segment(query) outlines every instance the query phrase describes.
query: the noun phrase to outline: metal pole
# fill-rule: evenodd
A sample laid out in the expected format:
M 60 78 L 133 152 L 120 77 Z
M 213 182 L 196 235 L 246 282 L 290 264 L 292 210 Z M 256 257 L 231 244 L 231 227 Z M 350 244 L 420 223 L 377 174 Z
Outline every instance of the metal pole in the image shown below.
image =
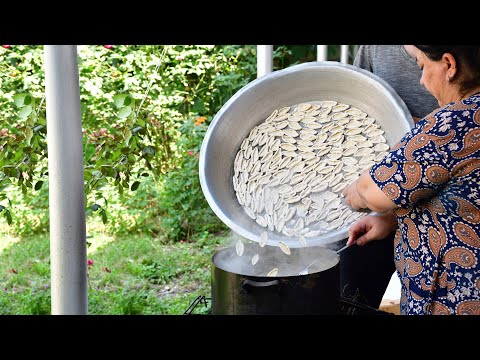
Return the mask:
M 326 61 L 328 58 L 328 45 L 317 45 L 317 61 Z
M 273 45 L 257 45 L 257 78 L 262 76 L 273 71 Z
M 82 142 L 82 129 L 77 54 L 77 47 L 73 45 L 45 45 L 45 77 L 46 107 L 48 134 L 49 203 L 50 217 L 51 292 L 51 315 L 88 315 L 88 300 L 87 277 L 84 172 Z
M 349 46 L 347 45 L 341 45 L 341 63 L 348 63 L 349 53 L 348 55 Z

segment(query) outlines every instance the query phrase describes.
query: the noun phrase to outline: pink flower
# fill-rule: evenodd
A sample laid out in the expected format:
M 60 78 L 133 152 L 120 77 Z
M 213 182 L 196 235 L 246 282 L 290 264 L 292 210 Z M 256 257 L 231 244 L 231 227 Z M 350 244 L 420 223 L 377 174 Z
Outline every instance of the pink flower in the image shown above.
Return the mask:
M 186 153 L 190 156 L 194 155 L 193 154 L 193 151 L 189 151 Z
M 87 264 L 90 268 L 90 266 L 93 266 L 94 262 L 93 260 L 89 259 L 87 260 Z
M 7 49 L 11 48 L 11 45 L 2 45 L 2 47 Z
M 185 60 L 183 59 L 185 58 L 181 55 L 180 55 L 176 57 L 176 60 L 181 61 Z
M 101 128 L 100 131 L 100 135 L 105 135 L 107 131 L 107 129 L 105 128 Z
M 4 128 L 0 131 L 0 135 L 3 136 L 7 135 L 8 131 L 8 129 Z
M 102 45 L 107 49 L 112 49 L 113 47 L 113 45 Z
M 180 240 L 180 243 L 183 244 L 184 242 L 184 240 Z

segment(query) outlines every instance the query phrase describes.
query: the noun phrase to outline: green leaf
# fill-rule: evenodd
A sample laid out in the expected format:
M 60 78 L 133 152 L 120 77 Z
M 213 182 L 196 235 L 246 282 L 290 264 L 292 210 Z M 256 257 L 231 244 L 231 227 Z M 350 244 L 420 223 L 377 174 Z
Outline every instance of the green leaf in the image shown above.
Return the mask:
M 132 164 L 135 164 L 136 162 L 136 158 L 133 154 L 129 154 L 128 157 L 128 162 Z
M 20 118 L 26 118 L 31 114 L 33 110 L 31 106 L 29 105 L 23 107 L 22 108 L 19 112 L 18 115 Z
M 111 165 L 102 165 L 100 170 L 103 175 L 106 176 L 114 178 L 116 178 L 118 173 L 117 172 Z
M 17 178 L 21 175 L 20 174 L 19 170 L 15 168 L 16 167 L 9 165 L 7 165 L 3 167 L 2 170 L 6 176 Z
M 12 223 L 12 218 L 10 212 L 11 211 L 6 210 L 5 214 L 4 215 L 6 218 L 8 224 L 11 225 Z
M 117 108 L 121 108 L 125 106 L 124 102 L 128 95 L 124 94 L 118 94 L 113 97 L 114 103 L 114 104 Z
M 25 104 L 25 98 L 30 95 L 24 93 L 22 94 L 17 94 L 13 96 L 14 102 L 17 107 L 21 107 L 28 104 Z
M 118 114 L 118 118 L 122 119 L 128 117 L 132 112 L 132 108 L 127 106 L 122 108 L 121 109 Z
M 91 205 L 91 209 L 94 211 L 97 211 L 100 207 L 101 206 L 95 203 Z
M 140 184 L 140 182 L 139 181 L 135 181 L 131 186 L 131 191 L 133 191 L 137 190 Z
M 155 154 L 155 150 L 154 148 L 150 146 L 146 146 L 143 150 L 143 154 L 146 155 L 150 155 L 154 156 Z
M 25 130 L 25 137 L 27 141 L 28 144 L 30 144 L 30 142 L 33 136 L 34 132 L 33 132 L 32 128 L 28 127 Z
M 22 184 L 21 186 L 22 192 L 25 196 L 27 193 L 27 188 L 25 184 Z
M 147 173 L 142 173 L 141 176 L 143 177 L 147 177 L 150 175 Z
M 133 99 L 129 94 L 124 100 L 124 101 L 123 105 L 126 106 L 131 106 L 133 101 Z
M 104 209 L 103 208 L 100 212 L 100 217 L 101 215 L 103 224 L 106 224 L 107 222 L 107 217 L 106 213 Z
M 40 190 L 43 185 L 44 182 L 43 181 L 39 181 L 35 184 L 34 188 L 36 191 Z
M 131 130 L 127 127 L 126 129 L 125 127 L 125 131 L 124 135 L 125 139 L 125 143 L 128 147 L 129 143 L 129 142 L 132 136 L 132 134 Z
M 32 101 L 33 99 L 31 95 L 27 94 L 24 99 L 23 104 L 26 105 L 33 105 Z

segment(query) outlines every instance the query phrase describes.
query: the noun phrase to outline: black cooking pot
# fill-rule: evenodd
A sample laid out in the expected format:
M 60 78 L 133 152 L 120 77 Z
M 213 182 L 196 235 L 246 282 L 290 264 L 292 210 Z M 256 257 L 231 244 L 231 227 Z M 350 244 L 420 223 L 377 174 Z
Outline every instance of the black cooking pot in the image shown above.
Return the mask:
M 336 314 L 338 310 L 340 297 L 339 280 L 339 255 L 334 251 L 320 246 L 296 248 L 290 249 L 292 255 L 287 255 L 278 247 L 266 246 L 262 248 L 258 243 L 244 244 L 244 251 L 242 256 L 238 256 L 235 247 L 224 248 L 216 253 L 213 257 L 211 292 L 212 302 L 212 314 L 216 315 L 239 314 L 243 315 L 266 314 Z M 298 274 L 317 258 L 322 258 L 310 267 L 307 276 Z M 258 262 L 252 266 L 252 259 L 255 254 L 259 255 Z M 278 269 L 276 276 L 266 276 L 274 268 Z

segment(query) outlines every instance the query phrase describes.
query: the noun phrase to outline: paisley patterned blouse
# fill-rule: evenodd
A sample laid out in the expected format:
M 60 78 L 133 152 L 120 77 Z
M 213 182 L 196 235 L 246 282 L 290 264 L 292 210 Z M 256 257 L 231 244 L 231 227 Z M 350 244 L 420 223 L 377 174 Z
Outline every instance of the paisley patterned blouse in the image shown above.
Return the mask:
M 402 286 L 401 314 L 480 314 L 480 92 L 460 102 L 453 102 L 429 114 L 396 145 L 381 162 L 373 166 L 370 172 L 372 179 L 388 197 L 400 207 L 395 212 L 399 225 L 395 242 L 395 260 Z

